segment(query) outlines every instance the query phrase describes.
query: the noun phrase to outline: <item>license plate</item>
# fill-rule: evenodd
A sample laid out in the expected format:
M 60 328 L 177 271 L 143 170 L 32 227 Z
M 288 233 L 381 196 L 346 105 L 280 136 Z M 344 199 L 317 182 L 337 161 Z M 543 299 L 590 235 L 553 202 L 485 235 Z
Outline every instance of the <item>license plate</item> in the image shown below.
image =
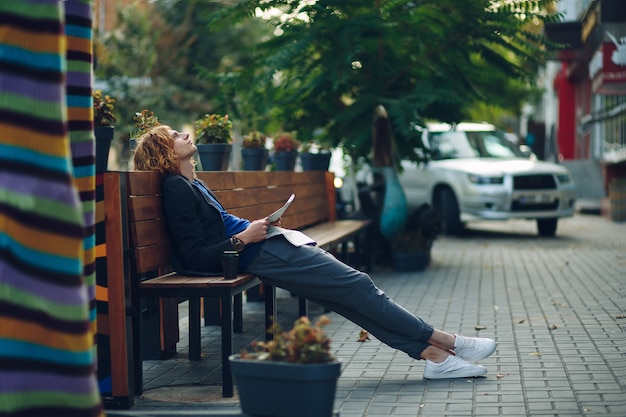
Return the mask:
M 530 205 L 535 204 L 541 204 L 552 203 L 554 200 L 553 196 L 545 194 L 530 194 L 526 195 L 521 195 L 517 198 L 520 204 L 526 204 Z

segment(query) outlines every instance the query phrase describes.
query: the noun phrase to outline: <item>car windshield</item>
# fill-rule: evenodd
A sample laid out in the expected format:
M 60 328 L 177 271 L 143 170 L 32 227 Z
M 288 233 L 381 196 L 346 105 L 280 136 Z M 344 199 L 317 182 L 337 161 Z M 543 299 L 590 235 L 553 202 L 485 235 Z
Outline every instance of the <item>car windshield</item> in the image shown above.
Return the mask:
M 432 132 L 429 139 L 435 159 L 473 158 L 480 157 L 503 158 L 515 158 L 524 157 L 521 151 L 510 141 L 506 137 L 502 132 L 496 131 L 466 131 Z

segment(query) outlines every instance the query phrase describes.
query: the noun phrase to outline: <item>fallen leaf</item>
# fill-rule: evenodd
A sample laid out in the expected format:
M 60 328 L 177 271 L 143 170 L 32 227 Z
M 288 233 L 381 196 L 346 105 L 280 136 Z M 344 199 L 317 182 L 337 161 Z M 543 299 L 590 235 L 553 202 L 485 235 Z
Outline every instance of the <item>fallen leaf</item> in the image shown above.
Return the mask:
M 533 352 L 528 355 L 530 356 L 541 356 L 541 353 L 539 352 Z
M 501 379 L 504 378 L 504 377 L 509 375 L 510 374 L 505 374 L 499 373 L 496 375 L 497 379 Z
M 359 338 L 358 336 L 357 342 L 365 342 L 369 340 L 370 340 L 368 333 L 368 332 L 362 329 L 361 329 L 359 333 Z
M 622 319 L 626 318 L 626 315 L 622 314 L 620 314 L 615 317 L 618 319 Z
M 525 319 L 522 319 L 517 322 L 520 324 L 521 324 L 525 322 Z
M 485 326 L 477 325 L 473 328 L 475 328 L 475 330 L 484 330 L 488 328 Z
M 549 326 L 549 330 L 556 330 L 558 327 L 555 325 L 553 324 Z

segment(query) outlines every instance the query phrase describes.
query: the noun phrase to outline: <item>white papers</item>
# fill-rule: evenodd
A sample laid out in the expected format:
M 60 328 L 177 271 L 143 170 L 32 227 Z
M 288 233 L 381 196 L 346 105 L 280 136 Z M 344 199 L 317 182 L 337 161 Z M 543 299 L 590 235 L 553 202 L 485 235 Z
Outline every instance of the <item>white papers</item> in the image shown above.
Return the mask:
M 301 232 L 296 230 L 286 229 L 277 226 L 269 225 L 267 231 L 266 239 L 279 235 L 283 235 L 291 244 L 297 247 L 307 245 L 316 244 L 316 242 L 308 236 Z M 291 195 L 284 205 L 266 218 L 272 223 L 280 219 L 280 218 L 294 199 L 296 194 L 291 194 Z
M 278 220 L 286 210 L 291 203 L 294 199 L 295 198 L 295 194 L 291 194 L 291 195 L 284 205 L 280 208 L 271 214 L 267 217 L 267 218 L 271 224 L 272 223 Z
M 308 236 L 301 232 L 296 230 L 286 229 L 274 226 L 268 226 L 268 230 L 267 234 L 266 239 L 279 235 L 283 235 L 291 244 L 297 247 L 305 245 L 316 244 L 316 242 Z

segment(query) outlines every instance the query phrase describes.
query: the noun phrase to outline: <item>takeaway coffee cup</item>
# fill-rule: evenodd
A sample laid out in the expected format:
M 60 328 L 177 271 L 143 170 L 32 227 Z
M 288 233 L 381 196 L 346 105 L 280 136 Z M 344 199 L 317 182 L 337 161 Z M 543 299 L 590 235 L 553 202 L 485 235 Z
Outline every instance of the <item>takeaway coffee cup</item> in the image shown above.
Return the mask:
M 227 279 L 232 279 L 236 278 L 238 273 L 239 255 L 238 251 L 232 250 L 227 250 L 223 252 L 222 259 L 224 277 Z

